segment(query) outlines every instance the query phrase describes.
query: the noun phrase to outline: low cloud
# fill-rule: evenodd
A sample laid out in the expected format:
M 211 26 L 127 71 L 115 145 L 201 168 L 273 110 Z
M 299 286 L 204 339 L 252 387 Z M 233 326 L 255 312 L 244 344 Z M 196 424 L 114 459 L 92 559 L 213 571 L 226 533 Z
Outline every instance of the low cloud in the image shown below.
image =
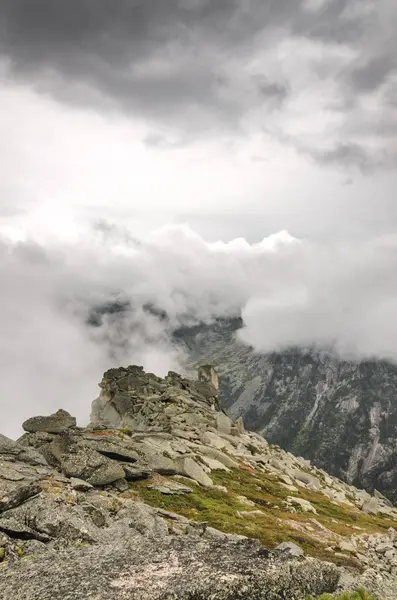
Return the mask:
M 17 436 L 22 420 L 34 414 L 47 413 L 61 407 L 68 409 L 83 423 L 88 420 L 90 402 L 95 398 L 103 371 L 113 366 L 137 363 L 162 376 L 170 369 L 183 369 L 185 357 L 171 344 L 171 333 L 178 325 L 210 322 L 215 318 L 242 314 L 244 322 L 241 339 L 263 353 L 295 346 L 330 348 L 343 358 L 354 359 L 376 358 L 397 360 L 397 328 L 394 323 L 397 306 L 397 238 L 392 237 L 357 243 L 319 244 L 293 238 L 285 231 L 265 239 L 259 244 L 249 244 L 244 239 L 209 244 L 186 226 L 168 227 L 138 241 L 128 237 L 125 230 L 102 222 L 100 236 L 96 226 L 75 245 L 39 245 L 32 242 L 17 243 L 3 242 L 0 248 L 0 274 L 2 282 L 0 305 L 0 392 L 2 400 L 2 432 Z

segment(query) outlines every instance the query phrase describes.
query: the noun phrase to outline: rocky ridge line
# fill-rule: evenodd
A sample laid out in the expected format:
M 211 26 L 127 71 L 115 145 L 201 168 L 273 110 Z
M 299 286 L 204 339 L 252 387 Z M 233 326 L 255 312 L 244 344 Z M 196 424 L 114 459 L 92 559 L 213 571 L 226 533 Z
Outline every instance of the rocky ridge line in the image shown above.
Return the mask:
M 397 525 L 397 510 L 383 497 L 371 496 L 328 475 L 305 461 L 268 444 L 260 435 L 245 431 L 241 417 L 234 422 L 219 408 L 216 374 L 210 366 L 199 369 L 199 381 L 188 380 L 173 372 L 164 379 L 143 371 L 141 366 L 107 370 L 102 380 L 100 397 L 92 404 L 91 424 L 86 428 L 77 427 L 75 419 L 63 410 L 46 417 L 34 417 L 23 424 L 26 433 L 16 442 L 0 435 L 0 598 L 43 600 L 50 598 L 97 598 L 175 599 L 206 598 L 210 593 L 215 600 L 238 598 L 267 600 L 276 597 L 300 600 L 312 595 L 363 584 L 386 600 L 397 597 L 397 543 L 391 523 Z M 267 550 L 258 541 L 213 527 L 208 521 L 191 518 L 161 506 L 168 498 L 194 497 L 199 493 L 240 508 L 232 515 L 251 536 L 271 518 L 282 531 L 295 531 L 320 547 L 335 562 L 346 562 L 350 569 L 308 556 L 286 534 L 284 543 Z M 344 531 L 338 534 L 339 521 L 322 515 L 322 503 L 343 515 L 371 527 L 343 523 Z M 277 504 L 260 495 L 267 486 L 278 494 Z M 249 497 L 250 483 L 259 490 Z M 248 484 L 236 484 L 241 475 Z

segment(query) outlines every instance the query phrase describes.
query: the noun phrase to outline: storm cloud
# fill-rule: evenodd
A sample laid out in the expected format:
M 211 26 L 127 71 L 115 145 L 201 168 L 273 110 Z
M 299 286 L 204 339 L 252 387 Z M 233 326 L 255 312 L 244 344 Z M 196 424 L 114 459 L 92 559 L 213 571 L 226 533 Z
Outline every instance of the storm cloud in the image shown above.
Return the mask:
M 395 89 L 397 8 L 393 0 L 123 0 L 115 3 L 111 0 L 73 0 L 66 2 L 59 0 L 3 0 L 0 4 L 0 49 L 10 77 L 31 82 L 41 93 L 49 93 L 66 103 L 99 107 L 140 117 L 177 135 L 183 143 L 203 135 L 241 135 L 253 130 L 270 130 L 273 136 L 282 135 L 299 151 L 308 147 L 309 154 L 322 165 L 355 166 L 362 170 L 395 167 L 396 136 L 378 126 L 380 122 L 395 122 Z M 295 131 L 288 118 L 307 97 L 315 102 L 308 101 L 301 117 L 311 120 L 310 110 L 321 111 L 333 124 L 333 131 Z M 157 132 L 149 138 L 149 143 L 163 137 Z M 340 150 L 355 147 L 354 153 Z M 376 114 L 371 106 L 376 98 Z
M 396 299 L 397 245 L 397 173 L 397 3 L 393 0 L 0 0 L 0 251 L 0 391 L 4 434 L 17 435 L 23 418 L 65 407 L 85 423 L 103 371 L 114 365 L 138 363 L 162 376 L 168 369 L 184 370 L 186 358 L 172 344 L 172 332 L 176 326 L 242 314 L 244 325 L 240 338 L 260 352 L 281 350 L 292 345 L 328 348 L 345 358 L 379 358 L 397 361 Z

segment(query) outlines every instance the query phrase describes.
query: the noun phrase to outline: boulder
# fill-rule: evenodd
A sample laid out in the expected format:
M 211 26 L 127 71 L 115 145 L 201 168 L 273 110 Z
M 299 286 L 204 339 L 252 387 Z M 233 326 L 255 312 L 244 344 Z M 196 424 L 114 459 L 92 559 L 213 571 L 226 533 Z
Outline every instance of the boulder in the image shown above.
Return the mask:
M 378 515 L 379 511 L 379 502 L 377 498 L 373 497 L 368 500 L 365 501 L 362 506 L 362 511 L 368 514 Z
M 26 524 L 18 522 L 17 520 L 11 517 L 12 518 L 0 518 L 0 532 L 6 533 L 8 535 L 13 538 L 16 538 L 22 540 L 37 540 L 41 542 L 49 542 L 52 538 L 45 533 L 41 533 L 32 529 L 28 526 Z
M 32 484 L 33 485 L 22 485 L 9 492 L 2 497 L 0 495 L 0 513 L 11 509 L 17 507 L 25 502 L 29 499 L 40 494 L 42 490 L 40 486 Z M 2 490 L 0 490 L 1 495 Z
M 183 459 L 182 464 L 182 473 L 188 477 L 194 480 L 201 485 L 205 487 L 209 487 L 213 485 L 213 483 L 209 476 L 205 472 L 201 466 L 195 461 L 190 457 Z
M 215 448 L 207 446 L 201 446 L 200 449 L 200 453 L 217 461 L 218 461 L 228 468 L 238 468 L 240 464 L 228 456 L 228 455 L 221 451 Z
M 221 412 L 218 412 L 216 416 L 216 427 L 219 432 L 229 435 L 231 435 L 232 426 L 232 422 L 230 418 L 225 414 Z
M 309 501 L 302 498 L 296 497 L 288 497 L 287 499 L 288 503 L 298 506 L 302 509 L 303 512 L 310 512 L 317 515 L 317 511 Z
M 133 464 L 124 463 L 121 465 L 125 474 L 126 481 L 136 481 L 144 479 L 148 479 L 152 474 L 152 470 L 147 467 L 148 466 L 141 465 L 137 463 Z
M 87 436 L 78 444 L 81 446 L 90 448 L 103 455 L 109 458 L 116 460 L 131 463 L 138 462 L 139 456 L 136 451 L 121 442 L 104 440 L 102 439 L 93 439 L 89 436 Z
M 71 485 L 74 490 L 81 491 L 88 491 L 88 490 L 93 488 L 93 486 L 89 483 L 83 480 L 76 478 L 72 477 L 70 481 Z
M 71 416 L 67 411 L 60 409 L 54 414 L 47 416 L 39 416 L 28 419 L 23 424 L 23 428 L 26 432 L 33 433 L 37 432 L 56 433 L 60 433 L 68 429 L 76 426 L 76 418 Z
M 16 454 L 18 453 L 17 446 L 16 442 L 5 436 L 1 434 L 0 435 L 0 455 L 3 454 Z
M 149 489 L 152 489 L 166 495 L 180 495 L 192 493 L 192 489 L 177 482 L 169 481 L 165 481 L 160 484 L 152 485 L 148 486 Z
M 305 555 L 303 549 L 299 547 L 299 546 L 292 542 L 283 542 L 276 547 L 276 550 L 287 553 L 291 556 L 298 557 Z
M 317 490 L 321 489 L 321 485 L 319 480 L 314 476 L 308 473 L 298 470 L 294 470 L 286 473 L 291 476 L 299 482 L 304 483 L 308 487 L 312 489 Z
M 66 476 L 82 479 L 94 486 L 101 486 L 112 483 L 125 477 L 124 471 L 121 465 L 114 461 L 89 448 L 84 448 L 72 454 L 62 457 L 60 465 L 63 472 Z

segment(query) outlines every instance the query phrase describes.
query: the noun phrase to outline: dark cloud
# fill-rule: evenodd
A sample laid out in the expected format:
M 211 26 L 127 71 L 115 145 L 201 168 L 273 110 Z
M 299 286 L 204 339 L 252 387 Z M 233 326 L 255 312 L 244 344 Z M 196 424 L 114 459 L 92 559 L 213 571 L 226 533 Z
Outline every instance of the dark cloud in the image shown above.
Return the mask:
M 8 61 L 11 77 L 30 81 L 39 89 L 65 102 L 106 107 L 148 119 L 178 133 L 179 144 L 205 133 L 211 135 L 226 131 L 236 136 L 245 117 L 253 112 L 259 129 L 272 119 L 273 112 L 293 103 L 300 90 L 292 87 L 283 74 L 283 57 L 270 54 L 282 39 L 304 39 L 351 51 L 351 61 L 333 77 L 337 89 L 328 104 L 335 104 L 346 118 L 341 127 L 341 146 L 322 154 L 315 145 L 312 154 L 322 165 L 338 164 L 340 156 L 347 165 L 355 165 L 365 171 L 370 163 L 375 166 L 378 162 L 358 147 L 366 145 L 358 139 L 345 138 L 343 130 L 360 103 L 362 94 L 375 91 L 388 82 L 396 66 L 397 44 L 393 29 L 397 16 L 395 0 L 327 0 L 317 7 L 306 0 L 117 0 L 0 0 L 0 54 Z M 321 50 L 313 59 L 311 76 L 313 81 L 330 79 L 329 60 Z M 355 138 L 360 138 L 360 128 L 370 128 L 375 135 L 390 137 L 390 131 L 381 133 L 373 116 L 364 115 L 357 127 Z M 145 143 L 158 148 L 175 147 L 162 132 L 146 138 Z M 380 102 L 379 112 L 389 110 L 388 120 L 393 121 L 393 93 L 386 90 Z M 255 57 L 267 51 L 268 61 L 258 58 L 253 72 L 248 66 Z M 298 148 L 303 144 L 291 137 L 290 141 Z M 309 60 L 303 56 L 302 67 Z
M 395 54 L 386 55 L 388 54 L 369 58 L 365 65 L 353 69 L 351 75 L 351 82 L 354 89 L 365 91 L 370 91 L 377 88 L 384 83 L 387 78 L 395 72 L 397 71 L 397 58 Z
M 75 94 L 81 102 L 85 94 L 77 85 L 92 86 L 125 110 L 137 111 L 152 117 L 172 116 L 182 119 L 181 106 L 191 115 L 204 112 L 219 122 L 235 122 L 251 103 L 266 102 L 266 98 L 282 100 L 287 94 L 282 82 L 272 81 L 263 76 L 259 81 L 247 79 L 246 99 L 236 96 L 224 71 L 222 53 L 247 42 L 252 34 L 263 26 L 263 20 L 256 21 L 254 13 L 244 11 L 244 3 L 237 0 L 224 0 L 193 2 L 178 0 L 121 0 L 115 4 L 113 0 L 63 2 L 58 0 L 42 0 L 32 3 L 27 0 L 2 0 L 0 7 L 0 48 L 3 54 L 11 59 L 11 68 L 15 75 L 35 79 L 59 96 L 72 99 L 71 82 L 76 86 Z M 269 2 L 266 11 L 259 11 L 264 16 L 269 15 L 273 22 L 281 22 L 287 15 L 288 0 L 278 0 L 278 3 Z M 94 99 L 88 95 L 89 102 Z
M 384 163 L 383 158 L 376 153 L 369 150 L 354 143 L 341 143 L 330 149 L 326 150 L 310 150 L 309 154 L 315 161 L 326 166 L 333 165 L 343 168 L 354 166 L 359 168 L 362 173 L 370 173 Z

